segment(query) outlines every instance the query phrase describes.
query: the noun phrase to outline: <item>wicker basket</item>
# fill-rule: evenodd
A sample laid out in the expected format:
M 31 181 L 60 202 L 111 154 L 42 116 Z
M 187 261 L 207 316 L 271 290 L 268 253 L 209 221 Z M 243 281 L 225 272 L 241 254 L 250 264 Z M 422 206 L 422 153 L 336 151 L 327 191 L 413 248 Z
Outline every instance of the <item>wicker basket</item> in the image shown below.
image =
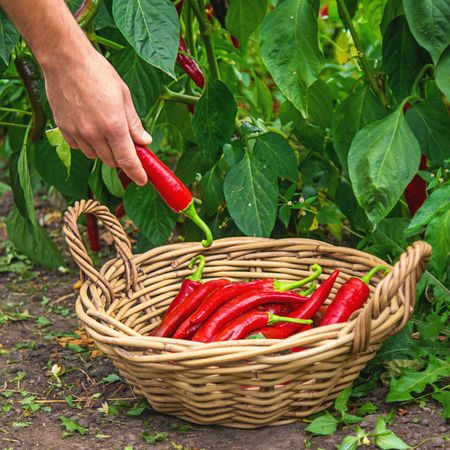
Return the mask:
M 106 208 L 93 201 L 82 201 L 66 211 L 64 231 L 70 250 L 81 270 L 83 282 L 75 311 L 100 350 L 110 357 L 124 379 L 149 401 L 153 409 L 198 424 L 215 424 L 238 428 L 255 428 L 263 426 L 288 424 L 330 406 L 338 394 L 351 383 L 374 356 L 385 338 L 401 330 L 410 317 L 414 306 L 416 284 L 431 253 L 431 248 L 426 242 L 416 242 L 403 254 L 387 276 L 372 279 L 370 298 L 364 308 L 354 314 L 349 322 L 313 329 L 283 340 L 240 340 L 205 344 L 192 341 L 143 336 L 158 325 L 160 318 L 174 297 L 183 278 L 191 272 L 186 266 L 194 255 L 203 253 L 207 261 L 204 278 L 227 277 L 233 280 L 273 277 L 286 281 L 306 276 L 312 263 L 318 262 L 324 267 L 323 280 L 335 267 L 342 271 L 336 283 L 338 287 L 352 276 L 360 276 L 373 266 L 386 263 L 371 255 L 356 250 L 307 239 L 226 238 L 215 241 L 211 248 L 205 249 L 198 243 L 182 243 L 155 248 L 143 254 L 133 255 L 129 241 L 120 223 Z M 112 234 L 119 257 L 109 261 L 97 272 L 83 245 L 77 226 L 78 217 L 85 212 L 95 214 Z M 291 353 L 290 348 L 304 346 L 304 351 Z

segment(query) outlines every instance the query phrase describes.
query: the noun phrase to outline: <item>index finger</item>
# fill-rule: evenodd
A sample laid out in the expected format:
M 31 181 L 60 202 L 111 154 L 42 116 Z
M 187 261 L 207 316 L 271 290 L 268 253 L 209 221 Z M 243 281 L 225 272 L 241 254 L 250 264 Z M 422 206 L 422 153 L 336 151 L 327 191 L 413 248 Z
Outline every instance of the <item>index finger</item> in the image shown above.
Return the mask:
M 107 137 L 107 139 L 111 148 L 117 163 L 125 172 L 129 177 L 139 185 L 142 186 L 146 184 L 148 180 L 148 178 L 136 153 L 135 145 L 132 139 L 128 128 L 124 128 L 124 129 L 115 133 L 114 135 Z

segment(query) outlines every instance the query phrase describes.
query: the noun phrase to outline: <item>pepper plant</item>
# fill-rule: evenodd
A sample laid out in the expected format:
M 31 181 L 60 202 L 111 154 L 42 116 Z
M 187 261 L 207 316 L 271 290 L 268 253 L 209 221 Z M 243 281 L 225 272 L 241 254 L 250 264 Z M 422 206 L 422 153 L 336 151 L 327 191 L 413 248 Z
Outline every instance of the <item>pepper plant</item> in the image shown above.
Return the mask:
M 94 46 L 105 55 L 128 85 L 145 128 L 154 136 L 152 148 L 195 193 L 197 210 L 212 228 L 215 238 L 240 235 L 274 237 L 298 236 L 339 241 L 392 260 L 412 241 L 423 236 L 434 248 L 430 269 L 420 287 L 434 285 L 434 296 L 445 295 L 450 233 L 449 187 L 450 7 L 447 0 L 329 0 L 235 0 L 206 2 L 202 0 L 100 0 L 84 1 L 72 0 L 68 3 Z M 170 211 L 151 186 L 122 185 L 116 169 L 86 159 L 79 150 L 69 149 L 58 133 L 49 110 L 41 74 L 28 48 L 4 14 L 0 13 L 0 112 L 2 168 L 10 174 L 3 179 L 13 190 L 15 208 L 8 220 L 9 237 L 21 251 L 44 266 L 57 267 L 63 260 L 35 216 L 34 196 L 45 188 L 60 194 L 68 204 L 91 195 L 113 211 L 120 206 L 139 229 L 138 251 L 173 241 L 202 239 L 199 229 Z

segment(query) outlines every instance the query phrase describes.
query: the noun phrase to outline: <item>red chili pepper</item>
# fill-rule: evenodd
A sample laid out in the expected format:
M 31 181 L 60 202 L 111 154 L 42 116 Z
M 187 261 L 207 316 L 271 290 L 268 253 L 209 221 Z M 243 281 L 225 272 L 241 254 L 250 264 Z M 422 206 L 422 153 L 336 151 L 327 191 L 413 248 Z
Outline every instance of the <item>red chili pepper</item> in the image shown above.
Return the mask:
M 206 237 L 202 242 L 203 247 L 207 247 L 212 244 L 213 238 L 211 231 L 205 222 L 199 216 L 195 208 L 192 195 L 186 187 L 155 154 L 145 147 L 135 144 L 136 151 L 149 180 L 161 196 L 166 203 L 171 209 L 188 217 L 205 233 Z
M 205 265 L 205 259 L 203 255 L 196 255 L 191 261 L 188 266 L 188 268 L 192 269 L 195 263 L 198 262 L 197 268 L 193 274 L 185 278 L 182 283 L 177 295 L 170 305 L 168 309 L 166 310 L 165 315 L 169 314 L 174 308 L 178 306 L 195 290 L 202 285 L 201 281 L 203 272 Z
M 165 314 L 160 325 L 154 331 L 153 336 L 166 337 L 171 337 L 182 322 L 201 302 L 205 297 L 220 287 L 230 283 L 230 281 L 225 279 L 219 279 L 206 282 L 195 290 L 180 304 L 169 313 L 171 314 Z
M 328 297 L 339 274 L 339 270 L 335 270 L 317 289 L 306 303 L 288 315 L 288 317 L 306 319 L 312 319 L 322 305 Z M 272 339 L 283 339 L 298 332 L 302 327 L 295 324 L 281 323 L 273 327 L 266 327 L 260 330 L 255 334 L 249 337 L 253 339 L 263 338 Z
M 294 323 L 298 325 L 303 325 L 312 323 L 312 320 L 307 320 L 281 316 L 265 311 L 256 311 L 252 310 L 232 320 L 213 337 L 212 341 L 236 340 L 245 338 L 249 333 L 262 327 L 269 326 L 282 322 L 286 323 L 287 322 Z
M 128 176 L 122 169 L 119 169 L 118 172 L 118 176 L 124 189 L 125 189 L 133 182 Z
M 175 5 L 178 15 L 180 16 L 182 11 L 183 5 L 183 0 L 180 1 L 180 2 Z
M 98 224 L 97 217 L 90 213 L 86 213 L 87 229 L 89 244 L 91 251 L 96 252 L 100 252 L 100 244 Z
M 370 292 L 368 285 L 374 274 L 381 270 L 386 273 L 390 270 L 384 266 L 377 266 L 372 269 L 362 278 L 351 277 L 346 283 L 341 286 L 332 302 L 328 307 L 324 316 L 319 323 L 319 326 L 341 323 L 347 321 L 353 312 L 361 308 L 369 296 Z
M 308 301 L 307 297 L 303 297 L 294 292 L 282 292 L 270 291 L 268 292 L 254 291 L 236 297 L 218 309 L 199 329 L 192 338 L 193 341 L 206 342 L 210 342 L 221 328 L 230 321 L 261 304 L 275 302 L 289 303 L 302 301 Z
M 197 329 L 207 319 L 220 307 L 235 297 L 244 293 L 270 291 L 287 291 L 292 290 L 307 284 L 319 276 L 322 271 L 321 266 L 314 264 L 311 269 L 316 272 L 309 277 L 296 282 L 283 283 L 273 279 L 263 279 L 247 282 L 233 283 L 218 290 L 207 298 L 206 297 L 194 312 L 181 324 L 174 336 L 175 338 L 184 339 L 190 339 L 193 335 L 192 331 L 194 325 L 198 325 Z M 309 293 L 302 293 L 306 296 Z
M 283 316 L 289 314 L 293 309 L 293 305 L 289 304 L 277 303 L 267 303 L 269 304 L 260 305 L 255 308 L 255 311 L 263 311 L 270 312 L 274 314 Z
M 123 218 L 125 215 L 125 211 L 123 202 L 120 202 L 116 208 L 114 212 L 114 215 L 119 219 Z
M 79 7 L 73 15 L 76 20 L 78 24 L 81 28 L 86 28 L 91 22 L 94 18 L 98 11 L 102 0 L 84 0 Z
M 411 217 L 413 217 L 425 201 L 427 197 L 426 184 L 425 180 L 421 177 L 419 175 L 415 175 L 411 181 L 407 186 L 404 191 L 405 198 L 406 200 Z M 427 170 L 427 157 L 424 155 L 422 155 L 419 167 L 419 170 Z
M 327 19 L 329 15 L 329 7 L 328 5 L 324 5 L 319 11 L 319 16 L 323 19 Z
M 178 52 L 176 60 L 180 66 L 198 87 L 203 88 L 205 84 L 205 78 L 201 70 L 194 59 L 188 54 L 190 53 L 182 36 L 180 35 L 179 45 Z
M 31 56 L 26 55 L 17 57 L 14 62 L 16 67 L 17 72 L 23 83 L 29 100 L 31 105 L 32 112 L 31 127 L 29 133 L 30 138 L 32 141 L 36 141 L 42 138 L 44 133 L 47 120 L 41 101 L 40 91 L 41 87 L 41 73 L 34 59 Z

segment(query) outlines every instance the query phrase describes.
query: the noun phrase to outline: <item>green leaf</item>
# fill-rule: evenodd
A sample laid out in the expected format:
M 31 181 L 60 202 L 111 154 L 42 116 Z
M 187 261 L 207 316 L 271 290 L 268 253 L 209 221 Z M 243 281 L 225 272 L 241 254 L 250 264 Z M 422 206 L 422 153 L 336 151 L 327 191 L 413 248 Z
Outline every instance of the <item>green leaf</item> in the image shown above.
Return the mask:
M 63 425 L 65 429 L 69 432 L 75 432 L 75 431 L 83 435 L 88 431 L 88 429 L 83 427 L 76 422 L 71 419 L 64 416 L 65 415 L 60 415 L 59 418 Z
M 442 212 L 444 212 L 448 207 L 448 200 L 450 197 L 450 185 L 446 185 L 438 188 L 428 197 L 420 208 L 416 213 L 405 232 L 410 235 L 420 232 L 424 226 L 430 222 L 435 217 Z
M 399 105 L 398 109 L 385 118 L 371 124 L 359 131 L 353 140 L 348 156 L 349 172 L 355 194 L 360 206 L 366 210 L 366 214 L 373 224 L 377 224 L 391 211 L 401 196 L 405 188 L 417 171 L 420 159 L 420 146 L 407 124 L 403 114 L 403 105 Z
M 441 403 L 442 407 L 442 414 L 444 418 L 450 418 L 450 391 L 445 391 L 433 392 L 432 397 L 436 400 Z
M 261 55 L 265 64 L 277 85 L 286 97 L 305 115 L 306 105 L 305 99 L 308 87 L 315 82 L 323 66 L 323 56 L 318 45 L 318 26 L 315 12 L 309 0 L 285 0 L 274 9 L 265 19 L 261 27 Z
M 351 387 L 348 387 L 342 391 L 341 392 L 335 400 L 335 402 L 334 406 L 336 410 L 337 411 L 343 415 L 348 411 L 348 409 L 347 404 L 350 397 L 352 391 Z
M 396 17 L 404 15 L 403 5 L 402 0 L 388 0 L 384 10 L 382 20 L 380 26 L 381 31 L 384 36 L 387 27 Z
M 66 171 L 54 148 L 49 143 L 47 139 L 42 139 L 34 144 L 34 161 L 37 171 L 44 180 L 51 185 L 56 187 L 62 194 L 71 199 L 78 200 L 87 197 L 91 161 L 85 157 L 81 151 L 77 150 L 71 150 L 71 167 L 70 176 L 67 177 Z
M 313 420 L 313 422 L 306 427 L 305 430 L 313 434 L 318 435 L 330 435 L 334 434 L 337 428 L 338 421 L 330 414 L 327 411 L 325 414 Z
M 126 211 L 129 216 L 140 229 L 143 236 L 145 236 L 155 247 L 166 243 L 175 226 L 177 215 L 171 211 L 158 194 L 156 190 L 148 183 L 146 186 L 140 187 L 132 183 L 126 190 L 123 198 Z
M 446 0 L 420 0 L 408 1 L 404 0 L 403 4 L 406 16 L 412 32 L 418 43 L 430 53 L 436 64 L 440 56 L 450 43 L 450 3 Z
M 255 76 L 254 102 L 258 108 L 264 119 L 269 120 L 272 118 L 273 111 L 272 94 L 267 86 L 259 77 Z
M 268 4 L 268 0 L 234 0 L 230 2 L 225 19 L 225 23 L 227 28 L 231 34 L 243 43 L 247 41 L 250 36 L 257 28 L 266 15 Z
M 356 450 L 358 446 L 360 440 L 357 436 L 351 435 L 345 437 L 343 441 L 337 446 L 337 450 Z
M 43 316 L 39 316 L 37 320 L 36 318 L 36 324 L 40 327 L 42 327 L 50 325 L 52 322 L 47 318 Z
M 277 203 L 279 190 L 276 178 L 271 171 L 257 160 L 246 154 L 244 158 L 230 169 L 225 178 L 224 183 L 224 192 L 229 211 L 231 216 L 241 231 L 250 236 L 259 236 L 266 237 L 270 236 L 275 223 L 277 211 Z
M 214 215 L 217 211 L 219 207 L 224 200 L 223 187 L 223 182 L 218 172 L 217 164 L 215 166 L 203 175 L 201 179 L 200 184 L 201 195 L 202 201 L 205 207 L 205 213 L 209 216 Z
M 67 171 L 67 177 L 71 176 L 70 175 L 71 161 L 71 150 L 69 144 L 65 140 L 62 134 L 58 128 L 54 128 L 46 131 L 46 136 L 51 146 L 56 148 L 56 152 L 59 158 L 63 164 Z
M 425 239 L 432 245 L 433 251 L 431 261 L 431 265 L 438 276 L 442 276 L 448 266 L 448 260 L 450 252 L 450 208 L 448 208 L 449 203 L 447 198 L 447 209 L 442 213 L 433 218 L 428 224 L 425 235 Z
M 129 47 L 119 52 L 115 53 L 112 59 L 112 63 L 118 73 L 130 89 L 134 104 L 139 115 L 145 116 L 158 99 L 162 91 L 163 83 L 163 77 L 161 71 L 144 61 L 132 48 Z
M 387 0 L 363 0 L 363 6 L 364 16 L 367 20 L 376 37 L 378 34 L 382 20 L 385 7 Z
M 435 68 L 435 80 L 437 85 L 447 98 L 450 98 L 450 45 L 443 53 L 440 57 Z
M 385 420 L 380 416 L 377 420 L 375 428 L 375 442 L 377 446 L 384 450 L 400 449 L 399 450 L 412 448 L 402 440 L 391 431 L 387 430 Z
M 341 223 L 342 214 L 336 206 L 337 205 L 327 205 L 322 207 L 317 215 L 317 220 L 322 224 L 326 225 L 337 224 Z
M 199 173 L 202 173 L 205 165 L 204 162 L 204 156 L 202 152 L 196 147 L 191 147 L 185 149 L 182 154 L 177 163 L 176 168 L 176 174 L 183 183 L 187 186 L 191 185 L 195 180 Z
M 367 85 L 361 89 L 351 94 L 335 108 L 334 114 L 332 120 L 331 130 L 333 138 L 333 144 L 339 160 L 345 172 L 348 172 L 348 153 L 353 139 L 359 130 L 369 124 L 385 117 L 386 113 L 378 99 L 373 93 Z
M 351 18 L 353 18 L 355 14 L 358 4 L 358 0 L 344 0 L 344 3 L 349 13 Z M 337 1 L 338 12 L 341 19 L 342 21 L 343 15 L 339 1 L 338 3 Z
M 18 164 L 21 152 L 22 151 L 13 151 L 10 156 L 9 161 L 9 171 L 10 179 L 9 181 L 12 189 L 13 195 L 14 203 L 20 214 L 25 218 L 27 218 L 28 214 L 24 192 L 20 182 Z
M 116 374 L 110 374 L 104 377 L 103 377 L 101 381 L 104 383 L 110 383 L 120 381 L 123 379 L 118 375 Z
M 11 54 L 19 39 L 19 34 L 15 27 L 7 17 L 4 11 L 0 8 L 0 58 L 7 66 L 9 63 L 9 58 Z
M 173 3 L 169 0 L 113 0 L 113 6 L 112 11 L 115 22 L 120 31 L 142 59 L 148 63 L 175 78 L 174 67 L 178 49 L 180 28 L 178 16 Z
M 430 356 L 428 364 L 425 370 L 419 372 L 411 369 L 405 369 L 403 375 L 398 379 L 393 379 L 390 386 L 390 390 L 386 398 L 387 403 L 388 402 L 411 400 L 413 398 L 412 393 L 415 392 L 419 394 L 422 393 L 426 386 L 435 382 L 441 377 L 450 376 L 450 363 L 447 361 L 442 361 Z
M 390 22 L 383 36 L 382 44 L 383 66 L 388 75 L 389 85 L 394 95 L 398 99 L 402 99 L 409 95 L 414 82 L 423 65 L 429 62 L 429 56 L 417 43 L 410 31 L 408 24 L 404 16 L 399 16 Z
M 450 134 L 450 119 L 448 115 L 447 109 L 441 101 L 435 100 L 427 100 L 422 103 L 415 104 L 408 110 L 405 116 L 409 126 L 416 137 L 420 145 L 422 153 L 426 154 L 433 162 L 442 166 L 450 164 L 450 154 L 449 150 Z
M 117 197 L 122 198 L 124 194 L 124 189 L 118 175 L 116 168 L 112 168 L 103 163 L 101 168 L 102 176 L 103 181 L 108 189 L 113 195 Z
M 153 444 L 159 442 L 164 441 L 168 439 L 168 433 L 166 432 L 157 432 L 152 434 L 148 432 L 144 432 L 143 434 L 143 438 L 145 442 Z
M 235 119 L 237 111 L 237 106 L 234 97 L 225 84 L 220 81 L 213 78 L 208 78 L 205 90 L 195 108 L 195 112 L 192 125 L 194 134 L 197 139 L 200 148 L 206 159 L 215 163 L 220 155 L 223 145 L 230 140 L 235 128 Z
M 127 416 L 140 416 L 146 409 L 147 411 L 147 405 L 145 404 L 139 404 L 141 405 L 137 405 L 132 408 L 129 409 L 126 413 Z
M 259 136 L 256 138 L 253 150 L 253 156 L 261 162 L 266 164 L 271 171 L 278 177 L 286 178 L 292 181 L 296 181 L 298 174 L 298 164 L 294 152 L 285 138 L 279 134 L 274 132 L 270 132 Z
M 369 401 L 364 403 L 360 406 L 357 408 L 356 413 L 361 416 L 364 416 L 375 413 L 377 410 L 377 406 L 373 403 Z

